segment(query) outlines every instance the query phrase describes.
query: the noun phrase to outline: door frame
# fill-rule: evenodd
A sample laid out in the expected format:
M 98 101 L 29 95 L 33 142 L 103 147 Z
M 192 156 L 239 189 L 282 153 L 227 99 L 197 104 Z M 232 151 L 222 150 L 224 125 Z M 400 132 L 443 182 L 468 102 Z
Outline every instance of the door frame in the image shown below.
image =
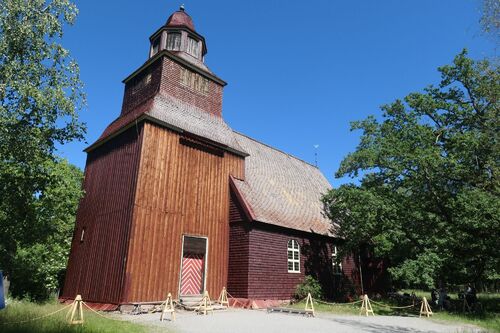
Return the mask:
M 187 234 L 182 234 L 181 237 L 181 248 L 180 263 L 180 267 L 178 283 L 178 293 L 179 299 L 181 296 L 182 274 L 183 267 L 184 247 L 184 243 L 185 237 L 204 239 L 205 239 L 205 245 L 204 266 L 203 279 L 202 283 L 203 283 L 202 287 L 203 291 L 202 292 L 206 290 L 207 273 L 208 259 L 208 250 L 209 246 L 208 241 L 209 241 L 207 236 L 203 236 Z

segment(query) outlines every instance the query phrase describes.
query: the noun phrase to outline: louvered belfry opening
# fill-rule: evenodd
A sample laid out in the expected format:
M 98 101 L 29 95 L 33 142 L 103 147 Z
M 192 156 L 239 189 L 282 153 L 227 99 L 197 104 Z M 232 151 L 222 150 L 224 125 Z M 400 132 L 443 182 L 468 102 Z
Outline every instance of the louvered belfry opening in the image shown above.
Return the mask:
M 207 245 L 207 239 L 205 238 L 188 236 L 183 236 L 183 244 L 182 261 L 180 279 L 180 296 L 197 295 L 202 294 L 205 288 L 205 277 Z

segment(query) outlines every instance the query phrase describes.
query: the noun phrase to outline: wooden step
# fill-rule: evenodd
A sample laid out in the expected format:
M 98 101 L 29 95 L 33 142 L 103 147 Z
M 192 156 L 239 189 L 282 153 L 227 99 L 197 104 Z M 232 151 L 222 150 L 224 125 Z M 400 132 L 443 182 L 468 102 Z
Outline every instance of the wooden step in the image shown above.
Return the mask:
M 212 303 L 211 307 L 210 305 L 211 310 L 217 311 L 220 310 L 227 310 L 227 307 L 214 303 Z M 194 306 L 185 306 L 185 309 L 190 311 L 194 311 L 198 309 L 198 304 Z
M 299 309 L 288 308 L 276 307 L 271 307 L 266 309 L 268 313 L 275 312 L 293 314 L 297 314 L 301 315 L 312 316 L 312 312 L 310 311 L 303 310 Z
M 194 307 L 198 305 L 202 300 L 203 299 L 203 295 L 199 294 L 201 295 L 181 295 L 180 298 L 180 304 L 187 308 L 190 307 Z

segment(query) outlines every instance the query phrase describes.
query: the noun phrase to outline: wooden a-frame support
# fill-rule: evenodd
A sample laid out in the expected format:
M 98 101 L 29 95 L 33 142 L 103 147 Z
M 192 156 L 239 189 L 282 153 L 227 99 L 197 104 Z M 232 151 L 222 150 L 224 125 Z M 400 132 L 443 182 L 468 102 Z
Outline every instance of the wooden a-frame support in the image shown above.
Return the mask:
M 313 317 L 315 317 L 315 311 L 312 297 L 310 293 L 308 293 L 308 295 L 306 299 L 305 312 L 309 315 Z
M 427 300 L 426 297 L 423 297 L 423 298 L 420 309 L 420 313 L 419 317 L 423 317 L 421 316 L 424 315 L 427 317 L 429 317 L 433 315 L 433 313 Z
M 218 302 L 220 304 L 223 306 L 229 307 L 229 303 L 228 298 L 226 287 L 223 287 L 223 288 L 219 297 Z
M 362 305 L 360 309 L 360 315 L 364 314 L 365 316 L 369 316 L 369 314 L 373 315 L 374 317 L 374 313 L 369 299 L 367 295 L 365 294 L 363 297 Z
M 208 291 L 205 291 L 204 294 L 202 301 L 201 300 L 200 304 L 196 310 L 197 312 L 201 314 L 202 312 L 205 316 L 210 310 L 213 314 L 213 309 L 211 300 L 210 299 Z
M 167 298 L 163 304 L 162 311 L 160 318 L 160 321 L 163 321 L 165 316 L 165 314 L 170 313 L 171 315 L 171 321 L 175 321 L 175 309 L 174 307 L 171 293 L 168 293 L 168 294 Z
M 84 321 L 83 312 L 83 303 L 81 295 L 77 295 L 71 307 L 66 316 L 70 325 L 75 325 L 79 324 L 83 325 Z

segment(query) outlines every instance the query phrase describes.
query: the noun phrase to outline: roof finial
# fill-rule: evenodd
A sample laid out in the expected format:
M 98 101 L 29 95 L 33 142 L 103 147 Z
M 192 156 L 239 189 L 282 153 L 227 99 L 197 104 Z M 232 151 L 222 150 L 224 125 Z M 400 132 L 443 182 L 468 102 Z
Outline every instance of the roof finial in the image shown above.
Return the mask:
M 183 12 L 185 11 L 185 7 L 184 4 L 181 4 L 180 9 L 179 7 L 180 11 L 184 11 Z
M 315 144 L 314 146 L 315 150 L 315 166 L 318 167 L 318 152 L 319 144 Z

